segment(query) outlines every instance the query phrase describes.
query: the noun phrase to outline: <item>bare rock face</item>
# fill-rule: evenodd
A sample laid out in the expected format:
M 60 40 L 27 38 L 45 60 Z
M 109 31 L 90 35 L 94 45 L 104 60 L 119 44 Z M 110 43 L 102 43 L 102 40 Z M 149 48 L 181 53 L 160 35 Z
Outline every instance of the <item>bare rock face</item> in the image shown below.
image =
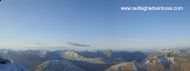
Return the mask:
M 112 66 L 105 71 L 136 71 L 136 67 L 134 63 L 135 62 L 131 62 L 127 63 L 122 63 L 115 65 Z
M 68 61 L 62 60 L 55 60 L 51 61 L 47 61 L 43 63 L 42 64 L 37 66 L 34 70 L 35 71 L 85 71 L 85 70 L 73 64 Z

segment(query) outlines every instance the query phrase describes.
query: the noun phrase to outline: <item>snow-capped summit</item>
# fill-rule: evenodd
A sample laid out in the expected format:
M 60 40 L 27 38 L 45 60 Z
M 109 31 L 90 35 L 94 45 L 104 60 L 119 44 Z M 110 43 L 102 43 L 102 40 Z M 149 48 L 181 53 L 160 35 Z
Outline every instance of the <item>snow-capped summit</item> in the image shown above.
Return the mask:
M 176 62 L 174 61 L 176 57 L 179 52 L 178 50 L 171 49 L 167 49 L 165 50 L 160 50 L 151 54 L 150 56 L 145 59 L 145 64 L 153 64 L 158 62 L 164 65 L 166 66 L 163 67 L 166 67 L 167 64 L 168 67 L 169 64 L 174 63 Z
M 63 55 L 64 59 L 65 58 L 76 60 L 80 60 L 87 59 L 81 55 L 78 55 L 80 54 L 72 50 L 68 50 L 70 51 L 65 51 Z
M 168 60 L 172 62 L 174 62 L 170 60 L 174 60 L 177 56 L 178 58 L 178 56 L 180 53 L 181 52 L 175 49 L 166 49 L 164 50 L 158 50 L 158 51 L 153 53 L 146 58 L 145 60 L 155 59 L 156 60 L 161 60 L 162 62 L 163 59 Z
M 169 53 L 174 55 L 178 53 L 180 53 L 180 51 L 176 49 L 163 49 L 165 50 L 161 50 L 157 51 L 163 53 L 161 54 L 165 54 Z
M 172 49 L 168 49 L 164 50 L 160 50 L 149 55 L 145 60 L 145 64 L 144 64 L 147 70 L 150 71 L 154 70 L 154 71 L 158 70 L 165 71 L 189 71 L 190 67 L 189 69 L 190 63 L 189 64 L 190 60 L 190 57 L 189 59 L 190 52 L 178 51 L 180 50 Z
M 4 49 L 0 49 L 0 53 L 2 54 L 6 54 L 11 50 Z
M 77 52 L 72 50 L 67 50 L 69 51 L 65 51 L 61 56 L 66 59 L 78 61 L 83 61 L 96 64 L 103 64 L 104 62 L 102 58 L 88 58 L 83 56 Z
M 40 50 L 37 52 L 37 56 L 38 54 L 41 58 L 45 58 L 45 57 L 48 52 L 47 50 Z

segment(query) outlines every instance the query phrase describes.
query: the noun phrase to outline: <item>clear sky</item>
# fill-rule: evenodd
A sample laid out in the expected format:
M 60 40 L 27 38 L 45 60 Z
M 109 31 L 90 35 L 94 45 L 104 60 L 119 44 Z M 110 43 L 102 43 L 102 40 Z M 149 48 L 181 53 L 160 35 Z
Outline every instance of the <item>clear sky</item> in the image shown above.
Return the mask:
M 25 49 L 78 49 L 76 50 L 85 49 L 100 49 L 133 50 L 150 49 L 161 48 L 174 48 L 190 47 L 190 19 L 189 21 L 190 13 L 190 2 L 186 0 L 2 0 L 0 3 L 0 48 Z M 148 12 L 132 11 L 128 12 L 120 10 L 120 7 L 126 5 L 155 5 L 184 6 L 184 11 L 154 11 Z

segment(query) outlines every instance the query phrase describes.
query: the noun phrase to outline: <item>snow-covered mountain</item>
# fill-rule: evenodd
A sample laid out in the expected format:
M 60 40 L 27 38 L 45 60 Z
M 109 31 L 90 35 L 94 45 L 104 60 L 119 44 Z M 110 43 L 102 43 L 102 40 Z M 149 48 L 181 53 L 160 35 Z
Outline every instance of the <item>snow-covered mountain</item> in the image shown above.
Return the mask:
M 55 51 L 41 50 L 26 50 L 20 51 L 8 50 L 0 49 L 0 57 L 7 58 L 5 59 L 0 59 L 0 71 L 8 71 L 12 69 L 11 71 L 20 70 L 27 70 L 26 68 L 22 66 L 23 65 L 31 70 L 38 71 L 78 71 L 78 69 L 82 71 L 133 71 L 189 71 L 190 69 L 190 50 L 179 50 L 173 49 L 159 50 L 149 54 L 150 55 L 146 56 L 141 52 L 134 52 L 121 51 L 117 52 L 111 51 L 105 51 L 89 52 L 91 51 L 80 52 L 72 50 L 59 50 Z M 15 63 L 14 64 L 11 60 L 15 61 Z M 23 64 L 22 65 L 18 65 L 21 64 Z
M 190 70 L 189 66 L 190 68 L 190 60 L 189 55 L 190 57 L 190 52 L 188 51 L 181 51 L 174 49 L 168 49 L 166 50 L 160 50 L 151 54 L 150 56 L 145 59 L 145 63 L 144 65 L 147 70 L 148 71 L 159 71 L 157 70 L 162 71 L 188 71 Z
M 62 57 L 66 59 L 79 61 L 83 61 L 96 64 L 103 64 L 104 62 L 102 58 L 97 58 L 99 57 L 93 58 L 88 58 L 81 55 L 77 52 L 72 50 L 69 50 L 64 52 L 61 54 L 61 58 Z
M 160 50 L 156 52 L 153 53 L 145 59 L 145 64 L 157 62 L 156 61 L 162 62 L 160 63 L 164 64 L 168 64 L 175 63 L 174 59 L 175 61 L 176 57 L 178 57 L 178 54 L 180 54 L 180 51 L 172 49 L 168 50 L 169 49 L 165 50 Z
M 83 60 L 88 58 L 83 57 L 85 56 L 79 55 L 80 54 L 75 51 L 71 50 L 70 50 L 68 51 L 63 52 L 62 57 L 67 59 L 78 60 Z
M 34 71 L 85 71 L 85 70 L 75 65 L 68 61 L 64 60 L 55 60 L 51 61 L 47 61 L 41 64 L 34 68 Z
M 117 64 L 112 66 L 105 71 L 189 71 L 190 69 L 190 51 L 188 50 L 184 51 L 184 50 L 182 51 L 174 49 L 167 49 L 165 50 L 159 50 L 150 54 L 144 61 L 140 62 L 135 62 L 137 61 L 131 62 L 129 62 L 125 63 L 127 62 Z

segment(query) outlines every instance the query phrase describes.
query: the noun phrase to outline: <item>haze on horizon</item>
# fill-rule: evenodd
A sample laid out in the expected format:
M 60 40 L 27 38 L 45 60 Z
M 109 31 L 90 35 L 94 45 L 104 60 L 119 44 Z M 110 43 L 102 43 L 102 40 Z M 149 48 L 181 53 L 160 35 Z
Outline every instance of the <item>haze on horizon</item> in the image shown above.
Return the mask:
M 74 49 L 78 50 L 85 49 L 98 49 L 133 50 L 149 49 L 172 48 L 177 48 L 190 47 L 190 29 L 189 10 L 190 12 L 188 1 L 173 2 L 169 0 L 166 3 L 170 5 L 178 5 L 175 3 L 182 3 L 185 9 L 186 10 L 179 12 L 164 11 L 160 12 L 141 12 L 137 11 L 129 12 L 125 12 L 120 10 L 121 6 L 126 4 L 126 3 L 121 0 L 4 0 L 0 2 L 0 48 L 23 49 Z M 128 5 L 135 3 L 136 4 L 147 4 L 144 2 L 138 3 L 134 1 L 133 2 L 129 1 Z M 146 3 L 149 5 L 153 5 L 153 3 Z

